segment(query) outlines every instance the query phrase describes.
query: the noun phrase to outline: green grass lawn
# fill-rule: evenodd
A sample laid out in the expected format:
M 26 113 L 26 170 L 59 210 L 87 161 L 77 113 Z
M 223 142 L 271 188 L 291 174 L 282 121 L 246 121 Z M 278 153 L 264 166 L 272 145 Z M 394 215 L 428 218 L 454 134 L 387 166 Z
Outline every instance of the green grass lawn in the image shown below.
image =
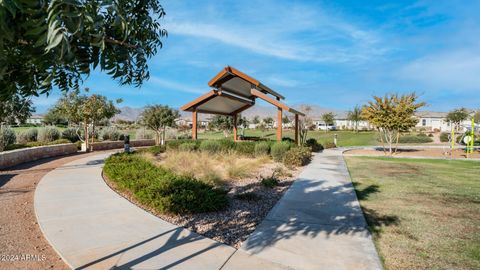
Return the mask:
M 308 131 L 307 136 L 309 138 L 315 138 L 320 143 L 324 144 L 327 142 L 333 142 L 334 134 L 337 134 L 337 140 L 338 146 L 347 146 L 370 145 L 375 145 L 379 144 L 376 139 L 377 137 L 376 132 L 360 132 L 356 133 L 352 131 Z M 272 139 L 273 141 L 276 137 L 276 130 L 274 129 L 263 131 L 256 129 L 245 129 L 245 136 L 253 136 Z M 208 131 L 206 132 L 200 132 L 198 135 L 199 139 L 219 139 L 224 138 L 223 131 Z M 287 137 L 294 138 L 294 132 L 291 130 L 283 130 L 283 137 Z M 238 134 L 241 134 L 241 129 L 239 129 Z M 231 138 L 234 135 L 230 134 Z
M 480 162 L 470 161 L 424 160 L 356 157 L 345 157 L 360 202 L 374 237 L 374 241 L 387 269 L 480 269 Z

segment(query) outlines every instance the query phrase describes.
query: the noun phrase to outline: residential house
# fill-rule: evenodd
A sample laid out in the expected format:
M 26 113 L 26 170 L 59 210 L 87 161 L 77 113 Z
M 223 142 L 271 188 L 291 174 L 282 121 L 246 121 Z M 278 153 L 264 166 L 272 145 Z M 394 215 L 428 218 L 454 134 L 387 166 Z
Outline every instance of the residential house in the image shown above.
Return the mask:
M 27 125 L 28 124 L 32 124 L 37 125 L 43 124 L 44 116 L 39 114 L 34 114 L 36 115 L 33 115 L 26 120 Z

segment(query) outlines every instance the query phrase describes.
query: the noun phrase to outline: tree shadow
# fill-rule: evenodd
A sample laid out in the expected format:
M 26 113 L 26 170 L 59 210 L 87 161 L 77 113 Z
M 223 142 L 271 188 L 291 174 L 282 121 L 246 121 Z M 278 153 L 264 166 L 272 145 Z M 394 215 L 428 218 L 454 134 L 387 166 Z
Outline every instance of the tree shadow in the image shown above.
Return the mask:
M 371 233 L 378 233 L 377 227 L 398 224 L 399 220 L 397 216 L 380 216 L 375 211 L 368 209 L 361 209 L 351 182 L 341 183 L 333 183 L 329 181 L 306 179 L 298 179 L 290 189 L 271 211 L 253 234 L 247 239 L 242 248 L 253 254 L 258 253 L 279 241 L 292 238 L 297 235 L 306 236 L 310 238 L 321 237 L 329 238 L 334 235 L 345 235 L 368 238 L 370 234 L 368 228 L 369 224 L 373 229 Z M 360 196 L 366 198 L 371 194 L 379 191 L 377 186 L 370 186 L 360 191 Z

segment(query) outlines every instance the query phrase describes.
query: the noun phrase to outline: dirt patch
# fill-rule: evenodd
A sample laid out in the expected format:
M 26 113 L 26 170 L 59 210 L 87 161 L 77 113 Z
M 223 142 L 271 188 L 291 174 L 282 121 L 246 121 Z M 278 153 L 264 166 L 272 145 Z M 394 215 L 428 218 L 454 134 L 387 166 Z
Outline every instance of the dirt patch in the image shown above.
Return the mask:
M 463 149 L 455 149 L 454 151 L 450 152 L 446 146 L 445 149 L 440 148 L 424 149 L 398 149 L 397 153 L 393 155 L 396 157 L 428 157 L 443 158 L 441 157 L 450 158 L 460 158 L 467 159 L 467 155 Z M 346 155 L 354 155 L 377 156 L 385 156 L 383 150 L 359 149 L 355 149 L 353 150 L 349 150 L 344 153 Z M 474 153 L 469 155 L 470 158 L 480 158 L 480 151 L 475 149 Z
M 44 175 L 54 169 L 64 164 L 91 154 L 78 154 L 68 156 L 44 159 L 19 165 L 0 172 L 0 202 L 2 206 L 0 210 L 0 269 L 70 269 L 53 249 L 43 235 L 36 220 L 33 203 L 35 188 Z
M 166 215 L 158 212 L 154 209 L 143 206 L 131 194 L 119 190 L 116 186 L 114 182 L 103 176 L 107 184 L 118 193 L 137 205 L 162 219 L 225 244 L 238 248 L 248 237 L 290 186 L 300 173 L 303 168 L 289 169 L 278 163 L 268 163 L 261 167 L 248 177 L 229 181 L 223 181 L 223 187 L 228 190 L 229 205 L 227 209 L 217 212 L 181 215 Z M 261 183 L 261 178 L 272 176 L 274 171 L 277 171 L 276 177 L 279 181 L 278 185 L 272 188 L 265 187 Z M 280 173 L 278 168 L 282 168 Z

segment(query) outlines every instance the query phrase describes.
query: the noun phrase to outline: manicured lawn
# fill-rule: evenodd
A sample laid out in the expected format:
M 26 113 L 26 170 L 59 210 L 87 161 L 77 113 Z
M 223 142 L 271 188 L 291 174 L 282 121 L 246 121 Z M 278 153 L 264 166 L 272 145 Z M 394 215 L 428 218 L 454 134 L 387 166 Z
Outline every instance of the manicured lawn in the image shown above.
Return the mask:
M 333 142 L 334 134 L 337 134 L 337 140 L 338 146 L 347 146 L 370 145 L 375 145 L 379 144 L 376 139 L 376 132 L 360 132 L 356 133 L 351 131 L 330 131 L 326 132 L 322 131 L 308 131 L 307 136 L 309 138 L 313 138 L 317 139 L 320 143 L 324 144 L 327 142 Z M 276 130 L 272 129 L 270 130 L 262 131 L 258 129 L 245 129 L 245 136 L 255 136 L 264 138 L 268 138 L 274 140 L 276 137 Z M 199 133 L 199 139 L 220 139 L 225 137 L 222 131 L 208 131 Z M 283 130 L 283 137 L 287 137 L 294 138 L 294 132 L 291 130 Z M 241 129 L 239 129 L 239 134 L 241 134 Z
M 345 157 L 360 202 L 374 237 L 375 243 L 387 269 L 480 269 L 480 162 L 468 161 L 422 160 L 357 157 Z

